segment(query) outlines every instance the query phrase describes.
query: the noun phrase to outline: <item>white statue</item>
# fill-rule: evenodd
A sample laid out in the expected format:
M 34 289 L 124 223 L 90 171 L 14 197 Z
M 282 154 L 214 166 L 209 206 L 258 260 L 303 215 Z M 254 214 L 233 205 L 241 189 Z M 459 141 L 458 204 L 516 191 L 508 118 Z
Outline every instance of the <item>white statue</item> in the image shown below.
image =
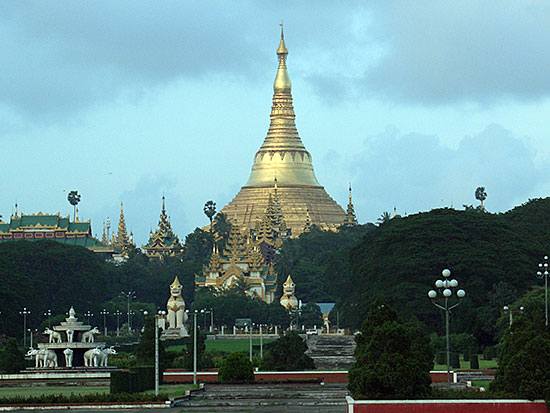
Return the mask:
M 49 328 L 46 328 L 44 332 L 44 334 L 48 334 L 49 336 L 49 343 L 60 343 L 62 342 L 62 338 L 60 333 L 54 331 Z
M 68 329 L 67 331 L 66 329 L 67 338 L 67 342 L 72 343 L 74 339 L 74 331 L 72 329 Z
M 86 332 L 82 334 L 82 340 L 80 341 L 84 342 L 93 343 L 94 341 L 94 335 L 96 334 L 100 334 L 100 332 L 97 327 L 94 327 L 93 329 Z
M 99 357 L 101 353 L 101 349 L 97 346 L 96 348 L 88 350 L 84 353 L 84 365 L 87 367 L 93 367 L 91 366 L 97 367 L 98 365 Z
M 73 350 L 69 348 L 68 348 L 63 351 L 63 352 L 65 356 L 66 367 L 72 367 L 73 357 Z
M 116 350 L 112 347 L 111 347 L 101 350 L 97 358 L 98 364 L 99 366 L 106 367 L 108 366 L 107 362 L 108 360 L 108 356 L 111 355 L 117 354 Z
M 41 367 L 42 363 L 40 352 L 40 350 L 36 349 L 30 348 L 26 355 L 27 356 L 35 357 L 35 368 L 37 368 Z
M 188 317 L 185 311 L 185 302 L 181 294 L 182 292 L 182 287 L 176 275 L 174 282 L 170 286 L 170 290 L 171 296 L 167 303 L 167 316 L 168 320 L 169 328 L 174 329 L 178 329 L 185 330 L 184 323 L 187 321 Z
M 39 349 L 39 357 L 41 358 L 42 362 L 42 367 L 58 367 L 58 364 L 57 355 L 54 351 L 45 349 L 41 349 L 40 351 Z
M 75 313 L 76 315 L 76 313 L 73 307 L 71 306 L 70 310 L 69 311 L 69 319 L 72 320 L 76 320 Z

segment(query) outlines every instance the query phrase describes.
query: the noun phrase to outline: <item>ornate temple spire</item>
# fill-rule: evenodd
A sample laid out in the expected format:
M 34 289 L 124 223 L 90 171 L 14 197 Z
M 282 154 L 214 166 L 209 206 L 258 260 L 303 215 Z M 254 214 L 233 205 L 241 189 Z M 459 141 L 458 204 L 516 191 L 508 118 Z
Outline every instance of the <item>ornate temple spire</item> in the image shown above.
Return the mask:
M 127 233 L 126 225 L 124 215 L 123 207 L 123 203 L 121 201 L 121 211 L 119 221 L 117 234 L 115 242 L 115 246 L 121 248 L 123 252 L 127 252 L 129 245 L 129 239 Z
M 142 247 L 146 250 L 146 255 L 150 258 L 161 258 L 164 256 L 174 256 L 182 253 L 183 249 L 178 237 L 172 230 L 169 218 L 166 213 L 165 198 L 163 194 L 161 211 L 157 228 L 154 234 L 151 229 L 148 243 Z
M 105 221 L 103 221 L 103 226 L 102 239 L 102 243 L 105 245 L 107 245 L 108 241 L 107 239 L 106 230 Z
M 279 46 L 277 50 L 278 60 L 278 68 L 274 83 L 273 103 L 270 116 L 271 122 L 265 139 L 255 158 L 250 178 L 246 186 L 271 186 L 275 177 L 277 177 L 281 185 L 300 185 L 321 187 L 314 173 L 311 161 L 311 156 L 304 146 L 299 136 L 295 122 L 295 115 L 291 91 L 292 87 L 286 64 L 288 52 L 285 44 L 284 33 L 281 26 L 281 37 Z
M 14 216 L 17 217 L 18 217 L 18 206 L 17 202 L 15 203 Z
M 346 212 L 346 215 L 344 223 L 345 226 L 353 226 L 358 225 L 358 223 L 355 212 L 354 207 L 352 200 L 352 191 L 351 182 L 349 185 L 349 200 Z

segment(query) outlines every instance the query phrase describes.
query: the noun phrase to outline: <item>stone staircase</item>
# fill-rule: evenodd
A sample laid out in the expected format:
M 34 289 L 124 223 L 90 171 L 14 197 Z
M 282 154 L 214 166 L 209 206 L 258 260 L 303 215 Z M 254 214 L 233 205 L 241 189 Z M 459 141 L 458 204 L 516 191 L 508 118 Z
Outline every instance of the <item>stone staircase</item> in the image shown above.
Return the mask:
M 308 347 L 306 354 L 313 358 L 315 365 L 318 370 L 348 370 L 349 366 L 355 361 L 353 354 L 356 346 L 354 336 L 346 335 L 310 335 L 306 340 Z
M 346 400 L 347 390 L 345 384 L 329 384 L 325 385 L 313 384 L 277 384 L 273 385 L 263 384 L 255 384 L 253 385 L 206 385 L 204 392 L 194 393 L 190 399 L 179 404 L 178 407 L 183 407 L 185 411 L 202 411 L 214 412 L 239 410 L 237 411 L 274 412 L 286 411 L 290 412 L 299 411 L 306 412 L 310 411 L 339 412 L 344 413 L 346 409 Z

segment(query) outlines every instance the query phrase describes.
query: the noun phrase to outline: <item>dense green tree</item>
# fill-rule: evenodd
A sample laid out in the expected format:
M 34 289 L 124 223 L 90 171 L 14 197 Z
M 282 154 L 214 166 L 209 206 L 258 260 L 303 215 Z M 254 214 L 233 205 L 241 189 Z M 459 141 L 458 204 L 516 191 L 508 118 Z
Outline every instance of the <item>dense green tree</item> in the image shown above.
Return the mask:
M 487 194 L 484 187 L 478 187 L 475 192 L 475 198 L 480 201 L 480 204 L 479 209 L 482 211 L 486 210 L 485 209 L 483 203 L 486 198 L 487 198 Z
M 218 372 L 218 378 L 222 383 L 233 382 L 249 382 L 254 381 L 254 377 L 253 368 L 248 355 L 245 353 L 235 352 L 229 354 L 223 361 Z
M 141 334 L 139 343 L 136 349 L 136 359 L 140 365 L 154 365 L 155 361 L 155 317 L 150 316 L 145 318 L 144 328 Z M 159 361 L 160 365 L 165 365 L 166 361 L 166 353 L 162 341 L 159 339 Z M 159 330 L 159 338 L 161 333 Z
M 17 345 L 17 341 L 14 339 L 9 339 L 2 349 L 0 355 L 0 370 L 8 374 L 17 373 L 26 367 L 26 363 L 24 358 L 24 354 L 20 351 Z
M 305 353 L 308 347 L 302 338 L 295 331 L 288 331 L 273 343 L 269 345 L 268 350 L 263 359 L 261 365 L 262 370 L 288 371 L 315 370 L 314 360 Z
M 301 313 L 299 321 L 300 325 L 304 325 L 307 329 L 316 326 L 321 329 L 323 325 L 322 313 L 320 307 L 315 303 L 311 302 L 304 305 L 301 309 Z
M 231 230 L 231 224 L 227 217 L 226 213 L 220 212 L 214 218 L 213 226 L 216 238 L 217 245 L 220 251 L 223 251 L 228 240 Z
M 361 333 L 356 336 L 357 347 L 355 352 L 356 362 L 350 367 L 348 375 L 348 388 L 354 397 L 358 398 L 377 399 L 383 398 L 398 399 L 421 398 L 430 394 L 431 377 L 429 373 L 433 366 L 433 352 L 430 346 L 429 339 L 418 324 L 405 324 L 401 322 L 396 313 L 382 300 L 378 300 L 373 304 L 361 329 Z
M 211 356 L 206 351 L 206 346 L 205 342 L 206 338 L 206 334 L 198 328 L 197 331 L 197 369 L 207 369 L 213 367 Z M 184 361 L 184 367 L 188 370 L 192 370 L 194 361 L 194 329 L 192 323 L 189 329 L 189 336 L 184 339 L 185 350 Z M 191 321 L 193 320 L 193 316 L 191 316 Z M 197 324 L 199 321 L 197 317 Z
M 550 358 L 545 355 L 550 354 L 550 330 L 545 324 L 544 312 L 537 310 L 514 318 L 514 322 L 504 335 L 499 360 L 499 366 L 492 389 L 512 394 L 518 398 L 537 399 L 543 398 L 550 402 Z

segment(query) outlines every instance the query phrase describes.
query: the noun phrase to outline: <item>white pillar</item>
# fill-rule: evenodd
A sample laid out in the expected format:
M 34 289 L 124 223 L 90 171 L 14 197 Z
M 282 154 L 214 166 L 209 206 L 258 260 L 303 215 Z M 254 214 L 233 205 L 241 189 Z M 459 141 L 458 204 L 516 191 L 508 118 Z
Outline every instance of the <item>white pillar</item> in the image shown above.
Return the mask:
M 236 335 L 236 326 L 233 326 L 233 335 Z

